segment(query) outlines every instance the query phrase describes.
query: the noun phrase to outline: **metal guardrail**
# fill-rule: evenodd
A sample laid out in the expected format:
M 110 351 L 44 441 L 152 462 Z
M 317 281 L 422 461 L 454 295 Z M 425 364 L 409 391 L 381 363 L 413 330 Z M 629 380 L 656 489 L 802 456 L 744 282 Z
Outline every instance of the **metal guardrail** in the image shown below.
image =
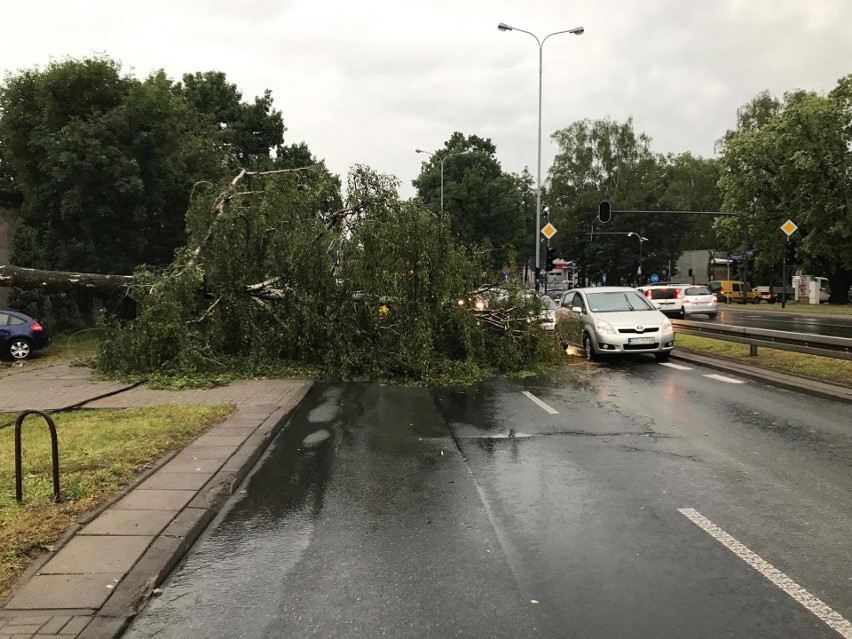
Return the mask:
M 852 360 L 852 339 L 842 337 L 817 335 L 757 328 L 733 326 L 688 320 L 671 320 L 676 333 L 717 339 L 750 345 L 750 355 L 757 355 L 757 347 L 763 347 L 841 359 Z

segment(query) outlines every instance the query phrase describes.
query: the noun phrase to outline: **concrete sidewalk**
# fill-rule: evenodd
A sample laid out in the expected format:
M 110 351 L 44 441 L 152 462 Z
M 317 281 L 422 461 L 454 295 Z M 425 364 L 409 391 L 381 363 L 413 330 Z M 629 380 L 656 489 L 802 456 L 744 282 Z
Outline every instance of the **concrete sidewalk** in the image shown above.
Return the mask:
M 110 638 L 119 636 L 153 590 L 177 564 L 258 459 L 312 385 L 310 380 L 262 380 L 237 382 L 221 388 L 189 391 L 154 391 L 141 387 L 90 404 L 108 408 L 170 404 L 233 403 L 239 407 L 234 416 L 201 435 L 180 451 L 166 456 L 124 493 L 68 531 L 53 552 L 45 554 L 28 569 L 12 597 L 0 611 L 0 639 L 46 637 Z M 59 364 L 30 371 L 17 371 L 0 378 L 0 411 L 15 411 L 30 408 L 60 408 L 126 385 L 89 381 L 88 370 Z

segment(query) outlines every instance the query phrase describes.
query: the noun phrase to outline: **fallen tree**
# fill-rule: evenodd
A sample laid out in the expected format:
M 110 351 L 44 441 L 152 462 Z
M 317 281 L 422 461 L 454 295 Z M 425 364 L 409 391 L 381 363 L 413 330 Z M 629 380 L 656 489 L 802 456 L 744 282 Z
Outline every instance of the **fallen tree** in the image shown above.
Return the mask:
M 106 296 L 126 290 L 135 282 L 134 278 L 130 276 L 43 270 L 27 268 L 10 265 L 0 265 L 0 286 L 30 290 L 42 290 L 50 292 L 85 291 Z
M 130 276 L 46 272 L 5 266 L 5 285 L 56 290 L 69 286 L 100 293 L 124 292 L 137 303 L 138 317 L 130 322 L 107 319 L 107 336 L 97 360 L 103 373 L 125 375 L 158 375 L 194 379 L 232 374 L 263 375 L 285 367 L 337 378 L 363 377 L 424 382 L 475 379 L 496 371 L 507 372 L 528 369 L 557 355 L 556 344 L 528 319 L 532 310 L 524 295 L 516 295 L 498 322 L 481 322 L 454 301 L 482 283 L 489 255 L 485 248 L 460 246 L 450 234 L 450 217 L 437 218 L 433 212 L 398 197 L 396 179 L 356 166 L 349 175 L 347 203 L 341 202 L 337 180 L 307 168 L 257 172 L 242 170 L 221 188 L 195 193 L 187 216 L 187 246 L 178 250 L 171 266 L 158 270 L 142 268 Z

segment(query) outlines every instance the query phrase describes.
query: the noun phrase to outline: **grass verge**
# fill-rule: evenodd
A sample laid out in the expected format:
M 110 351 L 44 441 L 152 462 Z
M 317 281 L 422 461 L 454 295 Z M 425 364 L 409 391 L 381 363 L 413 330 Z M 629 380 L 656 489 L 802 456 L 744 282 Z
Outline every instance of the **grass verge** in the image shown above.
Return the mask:
M 805 354 L 760 347 L 756 356 L 749 356 L 749 346 L 717 339 L 677 334 L 675 345 L 676 350 L 686 350 L 729 359 L 753 366 L 770 369 L 836 383 L 852 386 L 852 361 Z
M 803 304 L 795 302 L 788 302 L 782 310 L 780 303 L 770 304 L 763 302 L 759 304 L 719 304 L 719 311 L 729 310 L 736 311 L 778 312 L 793 315 L 807 315 L 811 314 L 828 315 L 852 315 L 852 304 L 838 305 L 821 304 L 817 305 Z
M 19 506 L 15 500 L 14 447 L 14 426 L 0 430 L 0 570 L 0 601 L 9 595 L 16 579 L 31 560 L 52 546 L 62 533 L 82 515 L 92 510 L 130 483 L 164 454 L 180 447 L 211 425 L 223 421 L 235 411 L 234 406 L 216 406 L 183 405 L 115 410 L 81 411 L 54 415 L 59 443 L 60 479 L 63 503 L 53 504 L 50 441 L 49 432 L 42 418 L 29 416 L 22 427 L 23 501 Z M 15 419 L 15 414 L 0 414 L 0 424 Z

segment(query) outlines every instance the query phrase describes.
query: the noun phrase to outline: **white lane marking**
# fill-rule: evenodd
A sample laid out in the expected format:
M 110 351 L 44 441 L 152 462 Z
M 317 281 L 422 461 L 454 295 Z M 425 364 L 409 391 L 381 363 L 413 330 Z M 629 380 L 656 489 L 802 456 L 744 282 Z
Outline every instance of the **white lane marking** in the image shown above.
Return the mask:
M 732 384 L 744 384 L 744 381 L 720 375 L 714 374 L 705 374 L 704 377 L 710 378 L 719 381 Z
M 736 555 L 816 616 L 845 639 L 852 639 L 852 624 L 822 601 L 808 592 L 801 586 L 792 580 L 716 525 L 696 510 L 691 508 L 679 508 L 678 511 L 730 550 Z
M 542 408 L 547 412 L 551 414 L 558 414 L 558 411 L 553 408 L 537 397 L 529 391 L 523 391 L 522 393 L 532 401 L 538 405 Z
M 660 365 L 664 366 L 678 370 L 692 370 L 692 368 L 690 367 L 672 363 L 670 362 L 660 362 Z

